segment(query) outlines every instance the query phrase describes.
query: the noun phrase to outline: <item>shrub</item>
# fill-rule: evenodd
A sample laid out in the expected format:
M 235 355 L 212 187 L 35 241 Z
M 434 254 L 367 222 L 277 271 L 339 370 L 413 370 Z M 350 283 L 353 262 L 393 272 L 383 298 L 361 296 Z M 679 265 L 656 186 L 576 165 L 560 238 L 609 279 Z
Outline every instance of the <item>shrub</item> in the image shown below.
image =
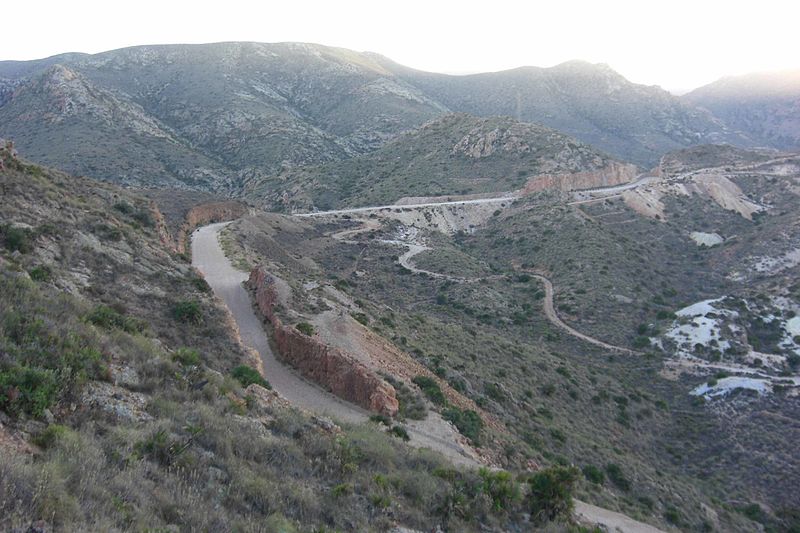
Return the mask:
M 117 329 L 125 331 L 129 333 L 140 333 L 145 329 L 146 325 L 144 322 L 131 317 L 124 317 L 121 313 L 106 305 L 98 305 L 86 316 L 86 320 L 93 324 L 109 330 Z
M 492 507 L 494 511 L 508 511 L 512 504 L 520 498 L 520 490 L 518 484 L 515 483 L 510 473 L 506 471 L 498 471 L 494 472 L 482 467 L 478 472 L 483 482 L 482 491 L 492 500 Z
M 308 336 L 312 336 L 315 332 L 315 328 L 309 323 L 305 322 L 301 322 L 296 324 L 295 328 L 302 333 Z
M 585 465 L 582 469 L 585 478 L 589 481 L 595 484 L 602 485 L 605 479 L 605 476 L 602 470 L 593 465 Z
M 9 225 L 2 225 L 0 228 L 0 235 L 3 239 L 4 247 L 12 252 L 17 251 L 21 253 L 29 253 L 32 249 L 32 232 L 26 228 L 13 227 Z
M 391 426 L 391 420 L 388 416 L 381 414 L 377 414 L 370 416 L 369 421 L 379 424 L 382 424 L 386 426 Z
M 624 491 L 629 491 L 631 487 L 630 481 L 625 477 L 620 466 L 614 463 L 609 463 L 605 469 L 608 476 L 611 481 L 620 489 Z
M 232 370 L 231 373 L 232 377 L 236 379 L 244 388 L 254 383 L 268 389 L 271 389 L 271 385 L 260 375 L 258 371 L 251 367 L 246 365 L 239 365 Z
M 172 359 L 183 366 L 199 366 L 201 362 L 200 353 L 196 350 L 184 347 L 176 350 L 172 355 Z
M 192 300 L 186 300 L 175 303 L 171 309 L 171 313 L 174 319 L 180 322 L 198 324 L 202 318 L 202 314 L 199 302 Z
M 366 314 L 359 312 L 355 312 L 350 315 L 357 321 L 365 326 L 369 324 L 369 319 Z
M 50 279 L 52 272 L 48 266 L 44 265 L 40 265 L 32 268 L 28 273 L 30 277 L 33 281 L 42 282 L 47 281 Z
M 527 501 L 532 521 L 539 524 L 559 518 L 567 518 L 571 516 L 574 504 L 572 498 L 574 486 L 578 478 L 578 468 L 558 466 L 545 469 L 532 475 L 528 480 L 529 490 Z
M 434 379 L 426 376 L 417 376 L 412 379 L 413 383 L 417 385 L 431 402 L 438 405 L 444 405 L 446 401 L 445 397 L 438 384 Z
M 16 414 L 25 413 L 37 417 L 41 416 L 45 410 L 55 402 L 60 391 L 59 383 L 56 373 L 52 370 L 23 366 L 12 366 L 5 370 L 0 370 L 0 409 Z
M 58 441 L 68 434 L 71 430 L 63 425 L 55 424 L 51 424 L 42 432 L 34 438 L 32 439 L 34 443 L 42 448 L 48 448 L 54 445 Z
M 466 436 L 476 446 L 480 446 L 480 437 L 483 426 L 483 422 L 478 413 L 472 410 L 461 410 L 455 407 L 445 410 L 442 414 L 443 418 L 453 423 L 462 435 Z
M 409 441 L 410 437 L 407 431 L 402 425 L 396 425 L 391 428 L 390 433 L 395 436 L 402 439 L 404 441 Z

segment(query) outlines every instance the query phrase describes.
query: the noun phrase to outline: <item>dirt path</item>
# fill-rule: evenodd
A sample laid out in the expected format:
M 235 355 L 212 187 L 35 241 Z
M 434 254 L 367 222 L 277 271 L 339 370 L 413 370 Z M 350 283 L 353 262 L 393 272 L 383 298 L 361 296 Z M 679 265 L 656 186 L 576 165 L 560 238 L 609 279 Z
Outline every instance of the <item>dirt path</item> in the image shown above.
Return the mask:
M 277 360 L 270 347 L 267 335 L 261 321 L 254 312 L 250 296 L 241 283 L 248 278 L 247 274 L 234 268 L 224 253 L 218 241 L 218 234 L 229 222 L 207 225 L 192 233 L 192 263 L 203 275 L 215 293 L 229 309 L 239 329 L 243 342 L 258 352 L 262 359 L 265 375 L 272 387 L 294 405 L 320 415 L 351 423 L 362 423 L 367 421 L 370 413 L 333 395 L 305 379 Z M 473 454 L 452 440 L 452 427 L 432 412 L 426 420 L 410 422 L 407 427 L 413 446 L 436 450 L 455 464 L 472 467 L 482 466 Z
M 368 419 L 369 413 L 336 397 L 304 379 L 275 359 L 262 323 L 253 310 L 250 296 L 241 283 L 247 279 L 247 274 L 234 268 L 222 250 L 218 240 L 218 234 L 229 222 L 207 225 L 192 233 L 192 263 L 203 275 L 215 293 L 229 309 L 239 329 L 243 342 L 257 351 L 262 359 L 265 373 L 273 388 L 293 404 L 312 412 L 352 423 L 363 423 Z M 416 447 L 434 449 L 456 464 L 472 468 L 482 466 L 477 458 L 453 441 L 451 428 L 436 412 L 431 412 L 425 421 L 408 421 L 407 428 L 411 439 L 410 444 Z M 610 530 L 625 533 L 664 533 L 658 529 L 617 513 L 575 499 L 576 517 L 581 521 L 592 524 L 601 524 Z M 550 285 L 549 300 L 552 308 L 552 287 L 547 280 L 546 287 Z
M 641 355 L 641 353 L 625 348 L 612 345 L 582 333 L 576 330 L 562 321 L 555 311 L 554 302 L 554 290 L 551 281 L 547 278 L 539 274 L 532 274 L 532 276 L 544 283 L 545 291 L 544 308 L 547 318 L 555 325 L 571 335 L 597 346 L 610 350 L 625 353 L 631 355 Z
M 575 500 L 575 515 L 578 520 L 593 525 L 600 524 L 606 527 L 610 532 L 633 533 L 664 533 L 664 531 L 645 523 L 637 521 L 623 514 L 605 509 L 577 500 Z

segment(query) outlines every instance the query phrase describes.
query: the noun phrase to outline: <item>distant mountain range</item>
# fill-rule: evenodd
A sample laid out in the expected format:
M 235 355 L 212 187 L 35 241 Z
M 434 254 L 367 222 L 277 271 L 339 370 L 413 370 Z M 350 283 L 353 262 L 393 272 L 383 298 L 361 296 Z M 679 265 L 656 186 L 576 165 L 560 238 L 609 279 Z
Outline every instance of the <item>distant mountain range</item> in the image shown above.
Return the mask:
M 724 78 L 689 93 L 682 98 L 688 103 L 705 108 L 733 128 L 745 132 L 758 143 L 770 147 L 789 150 L 800 148 L 800 69 L 791 71 L 757 73 L 740 76 Z
M 633 84 L 607 66 L 575 61 L 548 68 L 526 67 L 502 72 L 460 76 L 427 73 L 404 67 L 376 54 L 302 43 L 259 44 L 234 42 L 203 45 L 140 46 L 95 54 L 66 54 L 40 60 L 0 62 L 0 137 L 13 139 L 24 156 L 75 173 L 131 185 L 183 187 L 238 194 L 243 183 L 272 179 L 290 168 L 335 162 L 370 153 L 399 134 L 413 130 L 433 119 L 455 111 L 482 116 L 505 115 L 558 130 L 619 158 L 645 167 L 654 166 L 664 152 L 698 144 L 723 142 L 745 146 L 768 144 L 782 148 L 791 144 L 790 135 L 765 135 L 776 143 L 765 143 L 762 127 L 752 121 L 728 120 L 692 93 L 680 99 L 659 88 Z

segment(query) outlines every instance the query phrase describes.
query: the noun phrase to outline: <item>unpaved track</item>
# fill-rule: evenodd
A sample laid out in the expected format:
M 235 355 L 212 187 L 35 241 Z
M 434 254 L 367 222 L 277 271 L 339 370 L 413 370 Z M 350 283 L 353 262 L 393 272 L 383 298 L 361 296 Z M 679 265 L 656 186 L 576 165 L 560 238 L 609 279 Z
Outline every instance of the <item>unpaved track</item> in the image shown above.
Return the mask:
M 225 255 L 218 241 L 218 234 L 230 221 L 201 227 L 192 234 L 192 263 L 203 275 L 215 293 L 229 309 L 240 331 L 240 335 L 244 343 L 258 352 L 262 359 L 265 373 L 273 388 L 293 404 L 312 412 L 352 423 L 361 423 L 367 420 L 369 413 L 336 397 L 304 379 L 278 361 L 271 350 L 267 336 L 261 321 L 254 312 L 250 296 L 241 284 L 248 278 L 247 274 L 235 269 Z M 457 444 L 448 439 L 448 432 L 438 414 L 432 412 L 425 421 L 412 421 L 407 425 L 412 445 L 437 450 L 455 464 L 470 467 L 482 466 L 477 460 L 468 454 Z M 624 515 L 575 500 L 576 515 L 580 520 L 593 524 L 602 524 L 610 530 L 625 533 L 664 533 L 653 527 L 634 520 Z
M 625 348 L 612 345 L 582 333 L 563 322 L 557 314 L 554 307 L 554 291 L 553 286 L 549 279 L 539 274 L 532 274 L 532 276 L 544 283 L 545 291 L 544 308 L 546 316 L 553 324 L 562 329 L 571 335 L 597 346 L 610 350 L 625 353 L 631 355 L 641 355 L 641 353 Z
M 241 284 L 248 278 L 247 274 L 234 268 L 225 255 L 218 241 L 218 232 L 229 223 L 218 223 L 206 226 L 195 231 L 192 235 L 192 263 L 203 275 L 217 296 L 223 301 L 230 311 L 239 329 L 243 342 L 257 351 L 261 357 L 266 377 L 274 389 L 295 405 L 313 412 L 348 422 L 357 423 L 365 421 L 369 416 L 366 411 L 345 402 L 304 379 L 277 360 L 272 351 L 261 321 L 254 312 L 250 295 Z
M 499 203 L 517 200 L 519 196 L 503 196 L 505 197 L 452 201 L 399 205 L 395 204 L 379 206 L 342 209 L 343 210 L 322 211 L 306 213 L 296 213 L 292 216 L 301 217 L 315 217 L 361 213 L 364 213 L 387 210 L 398 210 L 417 209 L 430 207 L 451 206 Z
M 580 521 L 592 524 L 602 524 L 611 532 L 634 533 L 665 533 L 661 530 L 648 524 L 637 521 L 623 514 L 605 509 L 577 500 L 575 500 L 575 515 Z
M 241 284 L 248 278 L 247 274 L 234 268 L 224 253 L 218 241 L 218 234 L 229 222 L 207 225 L 192 233 L 192 264 L 200 271 L 215 293 L 229 309 L 238 327 L 243 342 L 258 352 L 262 359 L 265 375 L 273 388 L 294 405 L 317 414 L 352 423 L 362 423 L 368 420 L 370 413 L 335 396 L 303 378 L 276 359 L 271 349 L 263 324 L 254 311 L 250 295 Z M 411 439 L 410 443 L 416 447 L 432 449 L 441 453 L 453 463 L 473 467 L 480 466 L 479 462 L 457 443 L 447 437 L 452 436 L 452 427 L 432 412 L 426 420 L 409 422 L 407 428 Z

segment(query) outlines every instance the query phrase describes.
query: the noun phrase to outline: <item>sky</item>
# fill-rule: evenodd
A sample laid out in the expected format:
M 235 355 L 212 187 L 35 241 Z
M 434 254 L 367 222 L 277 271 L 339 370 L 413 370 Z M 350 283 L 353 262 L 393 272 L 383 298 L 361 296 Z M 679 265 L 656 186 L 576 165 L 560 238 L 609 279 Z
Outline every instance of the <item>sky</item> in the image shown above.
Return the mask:
M 228 41 L 302 41 L 380 53 L 400 63 L 418 69 L 455 74 L 502 70 L 527 65 L 547 67 L 572 59 L 608 64 L 633 82 L 661 86 L 678 94 L 728 75 L 800 67 L 797 22 L 800 18 L 800 3 L 796 0 L 702 0 L 528 1 L 488 0 L 319 1 L 303 0 L 263 1 L 219 0 L 214 2 L 173 0 L 101 1 L 84 0 L 56 1 L 25 0 L 6 3 L 0 18 L 0 59 L 35 59 L 65 52 L 96 52 L 142 44 L 197 43 Z

